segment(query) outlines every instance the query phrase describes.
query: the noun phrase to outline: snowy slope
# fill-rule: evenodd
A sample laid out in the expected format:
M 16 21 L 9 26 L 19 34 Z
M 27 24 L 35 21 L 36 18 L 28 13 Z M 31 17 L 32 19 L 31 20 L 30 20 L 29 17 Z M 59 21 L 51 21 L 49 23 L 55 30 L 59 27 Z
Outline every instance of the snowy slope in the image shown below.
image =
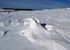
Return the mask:
M 47 10 L 27 11 L 16 11 L 8 13 L 9 12 L 0 12 L 0 50 L 70 50 L 70 9 L 68 8 L 66 9 L 59 9 Z

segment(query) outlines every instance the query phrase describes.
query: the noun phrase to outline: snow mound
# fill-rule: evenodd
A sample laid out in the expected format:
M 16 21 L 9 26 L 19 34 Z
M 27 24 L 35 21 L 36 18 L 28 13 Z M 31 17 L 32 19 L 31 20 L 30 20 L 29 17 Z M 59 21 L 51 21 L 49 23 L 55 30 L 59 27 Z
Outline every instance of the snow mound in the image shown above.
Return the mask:
M 25 37 L 29 40 L 34 44 L 37 44 L 38 45 L 47 47 L 49 50 L 57 50 L 57 48 L 61 48 L 62 47 L 62 49 L 59 49 L 62 50 L 63 49 L 64 50 L 65 50 L 64 46 L 60 45 L 60 43 L 62 43 L 64 40 L 66 44 L 66 42 L 69 43 L 70 43 L 68 40 L 70 39 L 66 40 L 68 38 L 64 37 L 66 36 L 59 33 L 55 30 L 54 30 L 52 25 L 47 25 L 43 26 L 43 24 L 37 19 L 29 18 L 25 19 L 24 19 L 24 23 L 23 23 L 25 28 L 25 30 L 24 28 L 21 32 L 20 30 L 20 35 L 23 37 Z M 56 48 L 57 43 L 58 45 Z M 57 42 L 58 40 L 59 42 Z M 58 47 L 59 45 L 60 47 Z M 62 39 L 63 39 L 63 40 L 62 41 Z
M 24 29 L 20 33 L 21 36 L 27 37 L 31 42 L 41 46 L 47 46 L 49 48 L 51 44 L 51 43 L 48 43 L 48 42 L 51 42 L 51 40 L 50 40 L 50 32 L 49 32 L 50 31 L 44 28 L 44 27 L 41 25 L 41 22 L 38 19 L 28 18 L 27 19 L 24 19 L 24 25 L 26 27 L 26 29 Z M 46 41 L 47 45 L 46 44 L 44 44 Z M 48 39 L 47 41 L 46 39 Z M 49 28 L 51 30 L 51 29 Z M 50 26 L 51 27 L 51 26 Z M 47 27 L 46 28 L 47 28 Z

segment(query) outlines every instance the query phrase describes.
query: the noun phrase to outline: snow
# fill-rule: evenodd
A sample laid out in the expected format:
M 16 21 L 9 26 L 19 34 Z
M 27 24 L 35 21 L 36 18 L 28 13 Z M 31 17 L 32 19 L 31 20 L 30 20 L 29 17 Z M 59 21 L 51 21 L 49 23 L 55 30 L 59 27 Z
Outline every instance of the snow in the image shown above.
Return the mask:
M 70 13 L 70 8 L 66 8 L 68 9 L 61 9 L 45 10 L 29 11 L 14 11 L 9 13 L 7 12 L 0 12 L 0 50 L 70 50 L 70 15 L 69 17 Z
M 48 30 L 52 30 L 53 28 L 53 26 L 51 25 L 47 25 L 44 27 Z
M 4 25 L 4 23 L 2 22 L 0 22 L 0 27 L 3 27 Z
M 4 35 L 4 31 L 0 31 L 0 37 Z

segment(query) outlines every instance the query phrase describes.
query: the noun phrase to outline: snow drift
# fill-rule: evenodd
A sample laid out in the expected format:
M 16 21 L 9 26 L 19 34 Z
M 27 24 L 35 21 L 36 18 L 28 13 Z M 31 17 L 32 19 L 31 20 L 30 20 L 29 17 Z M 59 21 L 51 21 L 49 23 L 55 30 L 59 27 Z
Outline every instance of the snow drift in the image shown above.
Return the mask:
M 55 33 L 57 31 L 53 29 L 53 26 L 52 25 L 45 25 L 45 26 L 41 25 L 42 23 L 38 19 L 28 18 L 27 19 L 24 19 L 24 27 L 26 28 L 20 32 L 20 35 L 23 36 L 27 38 L 33 43 L 41 46 L 44 46 L 47 47 L 49 50 L 57 50 L 57 48 L 56 45 L 61 46 L 59 48 L 62 47 L 62 49 L 59 50 L 62 50 L 63 49 L 64 50 L 66 49 L 60 43 L 62 43 L 63 41 L 66 41 L 63 43 L 67 42 L 70 43 L 70 41 L 67 40 L 67 38 L 63 35 L 58 33 Z M 52 32 L 54 32 L 54 34 Z M 56 41 L 59 41 L 59 42 Z M 64 39 L 62 40 L 62 39 Z M 61 42 L 59 43 L 59 42 Z

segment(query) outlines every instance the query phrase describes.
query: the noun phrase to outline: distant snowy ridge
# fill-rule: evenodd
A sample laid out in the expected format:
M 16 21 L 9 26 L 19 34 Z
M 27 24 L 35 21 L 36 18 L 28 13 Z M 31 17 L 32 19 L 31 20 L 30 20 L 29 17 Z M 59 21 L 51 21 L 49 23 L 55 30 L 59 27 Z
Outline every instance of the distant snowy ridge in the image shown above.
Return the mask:
M 55 10 L 69 10 L 70 8 L 60 8 L 56 9 L 43 9 L 43 11 L 50 10 L 50 11 Z

